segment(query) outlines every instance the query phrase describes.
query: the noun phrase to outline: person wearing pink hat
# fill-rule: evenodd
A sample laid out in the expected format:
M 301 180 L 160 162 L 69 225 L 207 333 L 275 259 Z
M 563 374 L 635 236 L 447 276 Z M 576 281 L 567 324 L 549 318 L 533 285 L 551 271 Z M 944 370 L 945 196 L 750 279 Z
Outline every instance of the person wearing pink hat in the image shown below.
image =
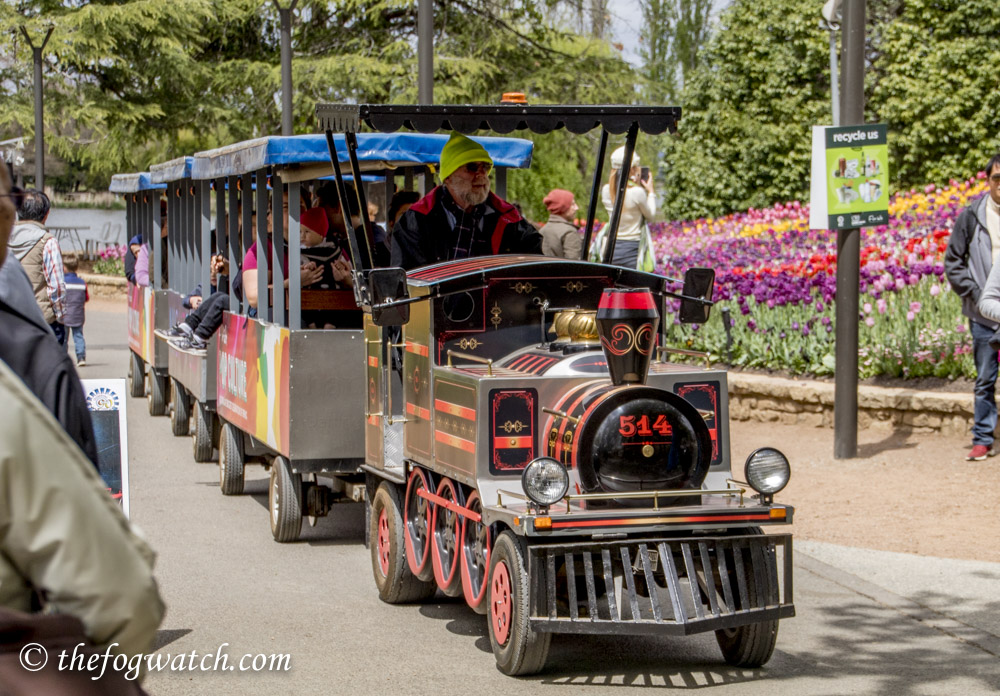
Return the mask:
M 572 192 L 561 189 L 552 189 L 542 201 L 549 212 L 549 219 L 540 231 L 542 238 L 542 253 L 548 256 L 552 256 L 580 260 L 582 256 L 582 236 L 572 221 L 574 215 L 579 209 Z

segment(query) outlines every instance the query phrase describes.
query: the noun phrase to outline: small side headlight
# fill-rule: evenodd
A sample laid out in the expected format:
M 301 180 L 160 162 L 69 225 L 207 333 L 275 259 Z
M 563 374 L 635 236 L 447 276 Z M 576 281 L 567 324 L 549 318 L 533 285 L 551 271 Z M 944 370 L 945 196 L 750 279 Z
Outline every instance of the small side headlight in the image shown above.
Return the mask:
M 768 496 L 772 495 L 782 490 L 788 482 L 790 477 L 790 467 L 787 458 L 778 450 L 768 447 L 755 450 L 748 458 L 745 465 L 745 479 L 758 492 Z
M 522 473 L 522 485 L 525 493 L 531 501 L 542 507 L 547 507 L 556 503 L 566 494 L 569 484 L 569 474 L 565 467 L 557 460 L 549 457 L 540 457 L 529 463 Z

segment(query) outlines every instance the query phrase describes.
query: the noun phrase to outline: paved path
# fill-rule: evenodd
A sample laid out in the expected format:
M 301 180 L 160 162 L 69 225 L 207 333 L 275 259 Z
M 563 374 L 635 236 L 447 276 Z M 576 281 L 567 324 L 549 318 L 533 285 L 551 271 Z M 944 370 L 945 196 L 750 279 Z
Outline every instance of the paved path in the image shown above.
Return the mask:
M 281 545 L 271 540 L 266 513 L 266 479 L 261 468 L 248 468 L 247 496 L 223 497 L 218 490 L 217 465 L 194 463 L 189 439 L 172 437 L 167 418 L 150 418 L 144 400 L 128 399 L 133 516 L 159 554 L 157 575 L 169 609 L 158 638 L 162 654 L 214 653 L 225 642 L 232 661 L 245 654 L 291 654 L 291 670 L 285 673 L 212 673 L 171 671 L 151 674 L 145 685 L 153 696 L 209 694 L 467 694 L 516 689 L 527 693 L 584 694 L 618 693 L 625 687 L 778 695 L 907 694 L 994 694 L 1000 691 L 1000 564 L 945 560 L 849 548 L 797 540 L 795 590 L 798 617 L 782 622 L 776 654 L 764 670 L 739 670 L 724 665 L 711 634 L 681 639 L 639 637 L 613 638 L 555 636 L 546 673 L 523 681 L 505 678 L 495 670 L 484 621 L 454 599 L 400 608 L 379 603 L 372 581 L 368 551 L 362 546 L 364 509 L 358 504 L 341 505 L 297 544 Z M 90 312 L 87 322 L 88 362 L 82 377 L 122 377 L 126 372 L 125 312 Z

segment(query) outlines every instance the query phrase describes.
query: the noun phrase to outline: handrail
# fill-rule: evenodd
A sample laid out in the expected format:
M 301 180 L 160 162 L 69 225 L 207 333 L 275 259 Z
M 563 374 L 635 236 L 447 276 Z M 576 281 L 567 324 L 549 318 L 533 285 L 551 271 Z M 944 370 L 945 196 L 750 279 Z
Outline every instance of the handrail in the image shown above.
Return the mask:
M 488 369 L 488 375 L 493 377 L 492 367 L 493 363 L 492 359 L 451 350 L 447 350 L 447 367 L 453 367 L 452 360 L 452 356 L 487 365 Z

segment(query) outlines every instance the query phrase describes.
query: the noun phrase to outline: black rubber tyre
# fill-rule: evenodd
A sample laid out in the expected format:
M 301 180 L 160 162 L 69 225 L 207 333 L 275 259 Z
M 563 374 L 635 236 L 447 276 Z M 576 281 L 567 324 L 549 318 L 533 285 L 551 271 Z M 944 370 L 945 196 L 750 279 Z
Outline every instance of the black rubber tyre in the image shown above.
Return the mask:
M 243 493 L 244 487 L 244 457 L 242 449 L 242 439 L 232 424 L 226 423 L 222 427 L 219 452 L 220 488 L 224 495 L 239 495 Z
M 166 414 L 167 398 L 167 378 L 159 375 L 154 371 L 151 368 L 148 373 L 149 391 L 147 396 L 148 402 L 149 412 L 151 416 L 162 416 Z
M 502 673 L 512 676 L 536 674 L 543 668 L 551 642 L 551 634 L 536 632 L 529 625 L 529 586 L 523 539 L 506 530 L 498 536 L 493 546 L 490 558 L 489 584 L 487 592 L 489 609 L 487 616 L 490 641 L 498 668 Z
M 369 527 L 369 542 L 374 580 L 379 592 L 380 599 L 386 603 L 397 604 L 424 600 L 433 596 L 437 588 L 435 582 L 421 580 L 412 573 L 407 562 L 405 550 L 402 496 L 398 487 L 384 480 L 379 486 L 372 500 Z
M 757 668 L 767 663 L 771 657 L 777 641 L 779 620 L 770 620 L 716 631 L 716 639 L 726 662 L 732 666 L 744 668 Z M 743 567 L 747 585 L 747 592 L 752 608 L 761 607 L 768 603 L 767 598 L 773 597 L 777 589 L 772 586 L 770 573 L 764 573 L 764 586 L 758 588 L 754 574 L 749 549 L 740 549 L 743 554 Z M 737 587 L 735 575 L 734 560 L 730 552 L 727 552 L 727 565 L 731 577 L 733 589 Z M 757 535 L 762 534 L 760 528 L 752 528 L 746 533 Z
M 193 457 L 196 462 L 211 462 L 214 454 L 213 431 L 213 421 L 215 417 L 214 413 L 208 409 L 206 405 L 200 402 L 195 402 L 192 409 L 193 425 L 191 431 L 193 450 Z
M 177 380 L 171 377 L 171 388 L 172 392 L 171 425 L 172 431 L 175 436 L 185 436 L 189 434 L 191 414 L 191 400 L 184 386 Z
M 145 365 L 141 358 L 131 350 L 129 352 L 129 367 L 128 372 L 129 392 L 132 397 L 140 398 L 145 396 Z
M 292 473 L 289 460 L 282 456 L 276 456 L 271 467 L 268 498 L 271 530 L 275 540 L 281 543 L 286 543 L 298 540 L 302 524 L 301 475 Z

